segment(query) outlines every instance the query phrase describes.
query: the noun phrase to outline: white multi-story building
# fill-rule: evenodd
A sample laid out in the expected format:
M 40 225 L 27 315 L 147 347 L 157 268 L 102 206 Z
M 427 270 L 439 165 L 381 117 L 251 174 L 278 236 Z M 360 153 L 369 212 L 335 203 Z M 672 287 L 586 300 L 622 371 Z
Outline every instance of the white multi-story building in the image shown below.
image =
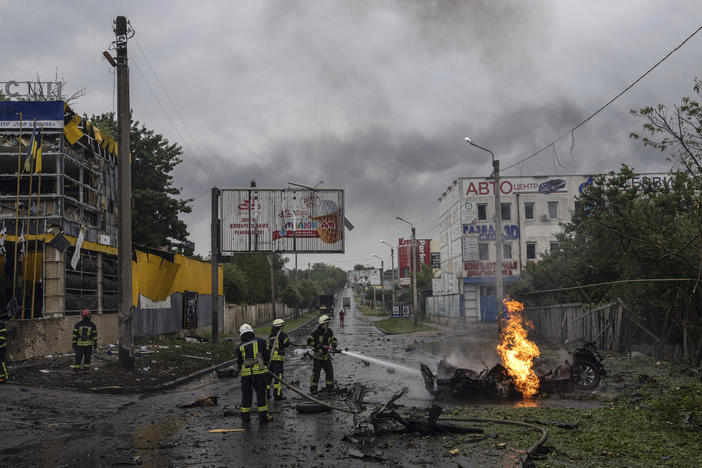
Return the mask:
M 490 178 L 457 178 L 439 198 L 441 272 L 456 274 L 461 298 L 459 311 L 455 318 L 486 321 L 496 320 L 496 298 L 495 269 L 496 261 L 494 180 Z M 530 176 L 504 177 L 500 179 L 501 212 L 503 231 L 503 260 L 502 271 L 505 284 L 518 279 L 521 269 L 528 263 L 537 261 L 543 253 L 549 251 L 557 243 L 555 235 L 561 230 L 559 223 L 570 221 L 577 197 L 585 186 L 593 183 L 593 175 L 550 175 L 546 176 Z M 631 185 L 638 185 L 644 177 L 650 178 L 654 183 L 661 184 L 672 176 L 661 174 L 641 174 L 631 179 Z

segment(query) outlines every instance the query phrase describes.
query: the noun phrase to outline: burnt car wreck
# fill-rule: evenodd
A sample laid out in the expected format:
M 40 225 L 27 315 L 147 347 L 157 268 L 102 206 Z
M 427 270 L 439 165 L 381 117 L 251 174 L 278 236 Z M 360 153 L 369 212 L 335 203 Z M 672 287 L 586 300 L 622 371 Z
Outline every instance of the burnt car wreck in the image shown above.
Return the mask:
M 480 373 L 470 369 L 458 368 L 441 359 L 435 375 L 425 363 L 420 366 L 426 389 L 439 400 L 454 398 L 491 399 L 496 400 L 521 398 L 521 394 L 516 388 L 512 378 L 502 364 L 497 364 L 490 368 L 484 368 Z M 570 360 L 559 363 L 552 359 L 542 358 L 534 360 L 533 369 L 539 380 L 539 391 L 562 391 L 574 388 L 585 390 L 595 388 L 606 373 L 602 360 L 593 343 L 588 343 L 573 352 Z

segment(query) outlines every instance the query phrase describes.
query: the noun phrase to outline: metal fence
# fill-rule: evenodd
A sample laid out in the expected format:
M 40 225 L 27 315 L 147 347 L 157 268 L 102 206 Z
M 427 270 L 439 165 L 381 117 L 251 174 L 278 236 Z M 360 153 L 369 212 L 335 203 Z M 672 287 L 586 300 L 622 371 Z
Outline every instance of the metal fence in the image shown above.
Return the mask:
M 445 295 L 428 297 L 425 299 L 426 311 L 426 317 L 431 321 L 439 323 L 448 323 L 452 321 L 465 319 L 465 312 L 462 306 L 461 295 L 456 294 L 452 295 Z

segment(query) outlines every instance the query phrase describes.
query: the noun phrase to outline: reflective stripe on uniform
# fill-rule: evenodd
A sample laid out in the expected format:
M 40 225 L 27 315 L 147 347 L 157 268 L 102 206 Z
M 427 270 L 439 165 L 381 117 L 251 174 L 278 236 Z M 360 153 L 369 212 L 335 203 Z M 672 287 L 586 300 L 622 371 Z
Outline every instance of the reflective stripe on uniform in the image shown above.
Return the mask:
M 241 407 L 241 413 L 249 413 L 253 410 L 252 409 L 251 407 Z
M 240 376 L 259 375 L 265 373 L 265 369 L 260 364 L 260 360 L 261 358 L 259 354 L 258 344 L 258 340 L 254 340 L 243 344 L 239 347 L 243 360 L 243 364 L 241 369 Z M 253 342 L 253 355 L 247 358 L 246 353 L 246 347 Z

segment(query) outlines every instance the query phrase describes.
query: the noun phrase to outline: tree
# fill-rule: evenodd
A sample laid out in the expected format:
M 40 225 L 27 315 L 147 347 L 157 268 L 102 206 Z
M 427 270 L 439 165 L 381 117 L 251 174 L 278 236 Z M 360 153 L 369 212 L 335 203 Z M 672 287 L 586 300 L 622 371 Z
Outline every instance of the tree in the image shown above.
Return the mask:
M 289 307 L 297 308 L 302 306 L 303 298 L 299 291 L 292 284 L 288 284 L 281 294 L 281 301 Z
M 225 295 L 228 290 L 233 292 L 232 296 L 227 295 L 227 301 L 233 303 L 243 303 L 250 304 L 271 302 L 270 266 L 268 262 L 268 255 L 241 253 L 229 256 L 228 263 L 224 263 L 224 283 Z M 276 287 L 276 298 L 284 290 L 288 282 L 283 270 L 286 259 L 278 254 L 273 254 L 273 265 Z
M 675 169 L 687 172 L 694 184 L 694 188 L 699 191 L 702 186 L 702 109 L 699 101 L 689 97 L 682 97 L 680 105 L 674 105 L 671 113 L 665 105 L 661 104 L 631 111 L 634 116 L 644 119 L 643 128 L 651 137 L 643 136 L 633 131 L 630 135 L 633 139 L 640 139 L 644 145 L 669 153 Z M 695 78 L 693 85 L 693 92 L 697 95 L 697 99 L 702 98 L 702 80 Z M 698 191 L 698 202 L 700 195 Z
M 316 306 L 318 300 L 319 292 L 315 284 L 311 281 L 306 279 L 299 280 L 298 290 L 302 298 L 300 305 L 306 308 L 312 308 Z
M 181 193 L 181 189 L 174 187 L 172 173 L 175 167 L 183 161 L 179 157 L 182 153 L 181 147 L 149 129 L 138 121 L 131 121 L 130 140 L 132 163 L 132 173 L 138 176 L 132 177 L 133 212 L 132 217 L 132 239 L 135 244 L 153 248 L 169 247 L 180 253 L 192 256 L 194 245 L 188 239 L 187 225 L 178 217 L 182 213 L 191 213 L 191 199 L 184 200 L 177 198 Z M 114 138 L 117 133 L 117 125 L 114 113 L 105 113 L 88 118 L 93 124 Z

